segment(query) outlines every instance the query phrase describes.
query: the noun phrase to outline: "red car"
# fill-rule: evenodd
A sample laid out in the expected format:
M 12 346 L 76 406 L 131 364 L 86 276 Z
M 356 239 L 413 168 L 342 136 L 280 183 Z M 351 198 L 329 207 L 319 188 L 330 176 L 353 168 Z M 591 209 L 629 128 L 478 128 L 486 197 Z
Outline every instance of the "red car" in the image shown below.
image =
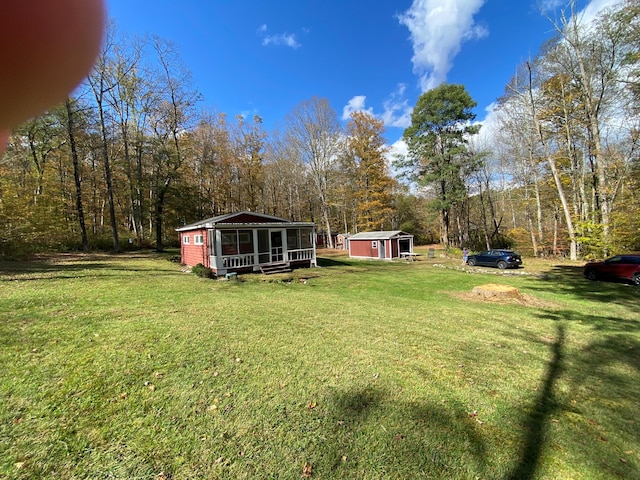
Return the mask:
M 601 262 L 592 262 L 585 264 L 583 272 L 585 277 L 591 280 L 607 279 L 618 280 L 626 280 L 631 281 L 635 286 L 640 286 L 640 254 L 631 254 L 627 255 L 618 255 L 607 259 Z

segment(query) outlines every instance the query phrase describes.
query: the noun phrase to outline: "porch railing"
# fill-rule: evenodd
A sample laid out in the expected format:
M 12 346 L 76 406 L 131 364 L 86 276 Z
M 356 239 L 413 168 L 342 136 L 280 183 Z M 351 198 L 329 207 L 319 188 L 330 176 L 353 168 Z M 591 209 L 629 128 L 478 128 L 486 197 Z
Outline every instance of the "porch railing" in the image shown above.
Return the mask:
M 261 264 L 257 260 L 259 255 L 251 253 L 252 254 L 243 254 L 223 256 L 221 260 L 222 268 L 227 269 L 249 267 Z M 314 252 L 313 247 L 309 249 L 304 249 L 288 250 L 287 255 L 288 261 L 294 261 L 313 260 L 314 256 Z
M 290 250 L 287 252 L 289 261 L 313 260 L 313 252 L 314 254 L 313 248 L 309 249 L 304 249 Z
M 255 256 L 252 252 L 251 254 L 245 254 L 226 256 L 222 256 L 222 268 L 237 268 L 253 266 L 256 262 L 255 261 Z

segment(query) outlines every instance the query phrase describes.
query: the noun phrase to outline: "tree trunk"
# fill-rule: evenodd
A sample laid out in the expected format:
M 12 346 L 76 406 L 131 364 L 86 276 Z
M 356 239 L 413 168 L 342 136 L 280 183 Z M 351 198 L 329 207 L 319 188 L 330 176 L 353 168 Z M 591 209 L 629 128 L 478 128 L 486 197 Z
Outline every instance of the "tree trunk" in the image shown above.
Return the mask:
M 83 204 L 82 198 L 81 179 L 78 156 L 75 138 L 74 127 L 74 120 L 71 106 L 71 102 L 68 97 L 65 103 L 67 114 L 67 130 L 69 138 L 73 164 L 74 176 L 76 195 L 76 207 L 80 229 L 81 231 L 82 247 L 85 252 L 89 250 L 89 245 L 85 222 Z

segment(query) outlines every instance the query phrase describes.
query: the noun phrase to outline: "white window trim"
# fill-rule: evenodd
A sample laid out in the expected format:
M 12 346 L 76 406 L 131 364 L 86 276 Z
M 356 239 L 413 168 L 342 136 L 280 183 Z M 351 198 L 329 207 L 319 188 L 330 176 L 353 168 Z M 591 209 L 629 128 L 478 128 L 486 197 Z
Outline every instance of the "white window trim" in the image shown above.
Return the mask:
M 201 234 L 199 235 L 194 235 L 194 245 L 202 245 L 204 244 L 203 239 L 203 235 Z
M 188 235 L 184 235 L 186 236 L 183 236 L 183 244 L 187 245 L 190 244 L 190 237 Z

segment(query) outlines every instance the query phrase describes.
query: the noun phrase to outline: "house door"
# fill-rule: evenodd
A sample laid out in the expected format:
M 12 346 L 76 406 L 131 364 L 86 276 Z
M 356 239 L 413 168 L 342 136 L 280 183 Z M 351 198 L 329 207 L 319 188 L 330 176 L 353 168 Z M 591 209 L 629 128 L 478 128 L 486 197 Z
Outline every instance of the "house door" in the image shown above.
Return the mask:
M 386 258 L 386 241 L 384 240 L 380 240 L 379 243 L 379 249 L 378 254 L 379 252 L 379 258 L 382 259 Z
M 271 230 L 270 233 L 271 255 L 270 262 L 282 262 L 284 258 L 283 255 L 283 235 L 282 231 L 278 230 Z

